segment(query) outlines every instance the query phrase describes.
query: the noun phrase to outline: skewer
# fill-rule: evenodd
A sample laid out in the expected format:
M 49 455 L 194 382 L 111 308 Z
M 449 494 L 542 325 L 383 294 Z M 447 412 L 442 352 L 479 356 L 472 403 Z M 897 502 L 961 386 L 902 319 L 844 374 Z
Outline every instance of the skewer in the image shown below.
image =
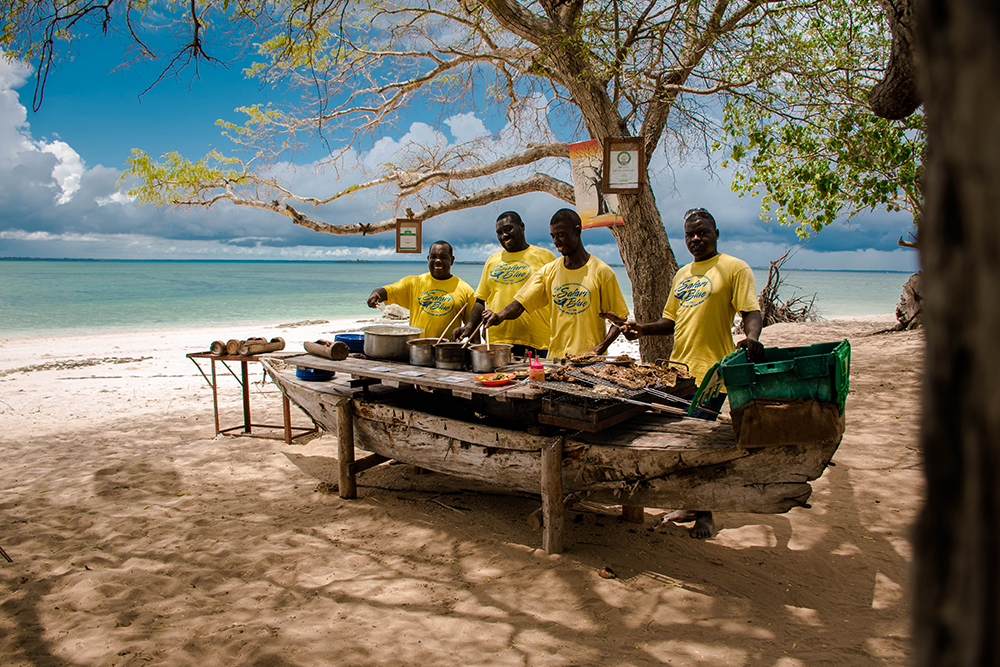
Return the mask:
M 462 313 L 464 307 L 458 311 L 453 318 L 446 327 L 439 338 L 435 344 L 439 344 L 443 340 L 444 336 L 448 333 L 454 323 Z

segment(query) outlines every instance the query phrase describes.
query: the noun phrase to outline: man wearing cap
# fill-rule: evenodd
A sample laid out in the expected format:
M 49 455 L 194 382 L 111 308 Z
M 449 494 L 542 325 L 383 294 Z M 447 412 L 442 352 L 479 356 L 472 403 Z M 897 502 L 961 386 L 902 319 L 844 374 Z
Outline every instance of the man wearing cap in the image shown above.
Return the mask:
M 508 211 L 500 214 L 496 221 L 496 236 L 503 249 L 490 256 L 484 266 L 480 282 L 475 292 L 476 301 L 468 323 L 455 331 L 453 337 L 457 339 L 469 336 L 479 326 L 484 310 L 498 311 L 513 300 L 517 293 L 537 270 L 556 258 L 551 251 L 527 243 L 525 237 L 525 225 L 517 212 Z M 503 322 L 492 328 L 489 341 L 511 344 L 513 356 L 523 357 L 528 352 L 541 357 L 546 357 L 550 338 L 549 305 L 515 319 Z
M 661 320 L 643 324 L 631 322 L 621 326 L 625 337 L 630 340 L 649 335 L 674 335 L 674 344 L 670 360 L 686 364 L 699 385 L 713 365 L 739 347 L 745 349 L 749 360 L 755 361 L 762 357 L 763 347 L 759 341 L 762 321 L 752 270 L 745 261 L 717 252 L 719 233 L 714 217 L 704 208 L 686 211 L 684 218 L 685 245 L 695 260 L 677 271 Z M 678 522 L 695 521 L 689 535 L 698 539 L 710 537 L 714 531 L 714 520 L 711 512 L 681 510 L 667 515 L 666 519 Z M 731 328 L 737 311 L 741 316 L 746 337 L 734 346 Z M 705 405 L 713 413 L 702 413 L 713 418 L 725 401 L 727 395 L 721 394 Z
M 423 330 L 423 336 L 437 338 L 444 334 L 449 325 L 457 316 L 459 323 L 467 319 L 471 312 L 474 301 L 472 288 L 466 282 L 451 274 L 454 257 L 452 246 L 447 241 L 437 241 L 430 246 L 428 257 L 428 273 L 405 277 L 388 286 L 376 288 L 366 300 L 370 308 L 374 308 L 381 302 L 396 304 L 409 309 L 409 325 Z
M 581 238 L 582 222 L 576 211 L 566 208 L 556 212 L 550 220 L 550 235 L 555 246 L 562 256 L 541 267 L 517 293 L 512 301 L 498 312 L 488 310 L 483 313 L 484 326 L 490 327 L 551 305 L 550 318 L 551 337 L 548 357 L 559 358 L 569 354 L 602 354 L 619 334 L 619 328 L 612 324 L 608 330 L 605 320 L 599 316 L 602 311 L 613 313 L 623 319 L 628 316 L 629 309 L 617 281 L 614 271 L 603 261 L 587 253 Z

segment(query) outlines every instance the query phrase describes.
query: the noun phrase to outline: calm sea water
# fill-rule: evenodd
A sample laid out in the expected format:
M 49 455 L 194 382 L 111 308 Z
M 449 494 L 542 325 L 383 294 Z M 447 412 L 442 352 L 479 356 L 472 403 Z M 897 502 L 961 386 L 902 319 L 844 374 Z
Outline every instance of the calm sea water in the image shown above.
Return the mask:
M 359 318 L 377 314 L 364 303 L 373 288 L 428 269 L 425 262 L 338 263 L 334 262 L 130 261 L 42 261 L 0 260 L 0 336 L 7 337 L 128 330 L 180 328 L 221 325 L 273 324 L 305 320 Z M 895 272 L 828 272 L 792 271 L 786 273 L 782 298 L 815 294 L 820 315 L 827 318 L 892 313 L 908 275 Z M 482 264 L 457 264 L 452 271 L 475 287 L 481 274 Z M 623 267 L 614 267 L 627 300 L 631 302 L 631 287 Z M 759 290 L 766 280 L 766 271 L 755 271 Z

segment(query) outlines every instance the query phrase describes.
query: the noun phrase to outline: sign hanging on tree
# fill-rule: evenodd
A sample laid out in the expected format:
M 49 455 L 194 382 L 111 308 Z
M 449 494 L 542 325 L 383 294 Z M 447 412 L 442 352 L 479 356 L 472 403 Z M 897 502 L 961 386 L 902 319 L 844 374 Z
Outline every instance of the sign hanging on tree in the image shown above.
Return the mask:
M 639 194 L 641 190 L 644 159 L 644 144 L 641 137 L 633 137 L 615 138 L 609 137 L 604 139 L 603 152 L 603 161 L 602 188 L 604 193 L 627 194 Z
M 422 253 L 422 224 L 420 220 L 404 219 L 400 219 L 396 218 L 396 253 Z

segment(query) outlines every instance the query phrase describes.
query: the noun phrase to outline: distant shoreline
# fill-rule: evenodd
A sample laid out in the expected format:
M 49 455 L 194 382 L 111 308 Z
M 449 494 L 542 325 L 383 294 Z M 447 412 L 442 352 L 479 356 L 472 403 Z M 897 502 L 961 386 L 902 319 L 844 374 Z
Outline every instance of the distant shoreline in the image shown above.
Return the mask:
M 307 260 L 241 259 L 110 259 L 88 258 L 46 258 L 24 257 L 0 257 L 0 262 L 66 262 L 89 263 L 154 263 L 167 264 L 171 263 L 184 264 L 196 263 L 201 264 L 369 264 L 424 264 L 424 260 L 408 259 L 410 260 L 398 259 L 374 260 L 369 259 L 339 260 L 327 259 Z M 798 268 L 783 270 L 787 273 L 801 272 L 846 273 L 870 273 L 910 275 L 913 271 L 906 270 L 840 269 L 819 269 Z M 483 265 L 485 261 L 455 261 L 456 265 Z M 768 271 L 768 266 L 752 266 L 753 270 Z M 624 268 L 622 263 L 608 263 L 611 267 Z

